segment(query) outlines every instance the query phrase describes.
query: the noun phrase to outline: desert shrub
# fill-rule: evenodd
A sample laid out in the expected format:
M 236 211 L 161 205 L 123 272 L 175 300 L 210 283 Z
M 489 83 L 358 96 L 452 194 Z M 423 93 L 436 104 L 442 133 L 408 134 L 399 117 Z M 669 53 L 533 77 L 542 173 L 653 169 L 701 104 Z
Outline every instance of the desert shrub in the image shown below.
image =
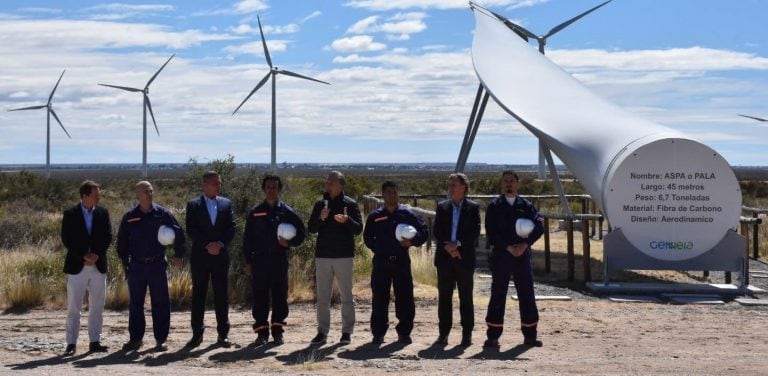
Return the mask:
M 180 270 L 169 265 L 168 282 L 168 287 L 170 299 L 172 307 L 185 309 L 190 307 L 192 296 L 192 284 L 191 275 L 188 265 Z
M 433 263 L 434 257 L 434 252 L 429 250 L 420 249 L 410 250 L 411 268 L 414 282 L 421 284 L 433 286 L 437 287 L 437 272 Z
M 26 309 L 40 306 L 45 303 L 46 293 L 46 283 L 39 278 L 32 276 L 23 276 L 8 284 L 3 287 L 3 293 L 7 307 L 10 309 Z

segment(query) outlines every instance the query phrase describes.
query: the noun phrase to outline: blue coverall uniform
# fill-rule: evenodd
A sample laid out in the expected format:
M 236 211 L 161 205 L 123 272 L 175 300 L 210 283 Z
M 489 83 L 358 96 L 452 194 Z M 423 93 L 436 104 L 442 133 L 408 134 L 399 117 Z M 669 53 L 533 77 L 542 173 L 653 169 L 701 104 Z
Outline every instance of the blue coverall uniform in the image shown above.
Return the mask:
M 119 227 L 117 243 L 117 252 L 127 273 L 129 293 L 129 321 L 128 328 L 131 341 L 142 341 L 145 331 L 144 302 L 148 287 L 150 294 L 154 338 L 157 343 L 164 343 L 168 336 L 170 325 L 170 304 L 167 273 L 166 247 L 158 242 L 158 231 L 161 225 L 165 225 L 173 229 L 175 233 L 174 245 L 175 257 L 185 257 L 185 238 L 184 233 L 176 219 L 168 210 L 153 202 L 151 212 L 143 213 L 138 205 L 123 216 Z
M 252 315 L 255 321 L 253 328 L 255 332 L 261 335 L 269 333 L 270 325 L 268 318 L 271 303 L 272 310 L 271 325 L 273 335 L 283 333 L 289 311 L 287 302 L 288 294 L 288 248 L 283 247 L 278 243 L 277 230 L 279 223 L 291 223 L 296 229 L 296 236 L 287 242 L 291 248 L 298 246 L 305 240 L 306 232 L 303 222 L 292 208 L 279 199 L 275 206 L 270 206 L 265 202 L 251 209 L 247 215 L 243 237 L 243 253 L 246 264 L 251 264 L 253 297 Z
M 371 330 L 373 337 L 384 336 L 389 327 L 388 316 L 388 310 L 390 298 L 390 289 L 394 287 L 396 317 L 398 321 L 396 329 L 399 336 L 409 336 L 413 328 L 413 323 L 415 315 L 415 304 L 413 294 L 413 282 L 410 259 L 407 248 L 402 246 L 395 236 L 397 224 L 409 224 L 417 230 L 417 234 L 411 241 L 413 246 L 419 247 L 427 240 L 429 229 L 423 219 L 403 205 L 398 205 L 394 212 L 390 212 L 383 206 L 375 210 L 368 215 L 364 231 L 364 241 L 366 246 L 374 252 L 371 280 L 372 296 Z
M 521 323 L 521 330 L 526 340 L 535 340 L 537 335 L 537 326 L 539 318 L 534 293 L 530 246 L 540 238 L 544 231 L 542 218 L 531 202 L 519 196 L 516 197 L 512 206 L 503 194 L 491 201 L 487 207 L 485 225 L 487 237 L 492 250 L 489 262 L 492 275 L 491 295 L 486 318 L 488 339 L 497 339 L 501 336 L 503 329 L 505 305 L 509 282 L 512 276 L 518 297 Z M 527 238 L 522 238 L 516 234 L 516 222 L 518 218 L 526 218 L 532 220 L 535 225 L 534 229 Z M 506 250 L 506 246 L 521 243 L 525 242 L 528 246 L 523 255 L 515 257 Z

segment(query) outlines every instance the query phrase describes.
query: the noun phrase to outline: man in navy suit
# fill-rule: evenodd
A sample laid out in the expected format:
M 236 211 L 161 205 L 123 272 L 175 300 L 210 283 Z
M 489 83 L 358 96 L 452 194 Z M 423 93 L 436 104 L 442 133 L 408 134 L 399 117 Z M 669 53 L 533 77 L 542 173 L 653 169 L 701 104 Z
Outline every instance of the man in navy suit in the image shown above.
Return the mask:
M 68 274 L 67 283 L 68 314 L 66 324 L 66 344 L 65 355 L 75 354 L 80 325 L 80 313 L 86 289 L 89 293 L 89 308 L 88 327 L 90 343 L 89 352 L 104 352 L 109 349 L 100 343 L 106 290 L 107 250 L 112 240 L 112 230 L 108 210 L 98 205 L 100 198 L 100 186 L 92 181 L 84 181 L 79 188 L 81 202 L 64 211 L 61 230 L 61 239 L 67 250 L 64 267 L 64 272 Z
M 437 268 L 438 282 L 438 302 L 439 336 L 434 344 L 445 346 L 452 326 L 452 302 L 454 289 L 458 287 L 462 333 L 461 347 L 471 346 L 471 337 L 474 324 L 473 291 L 473 281 L 475 265 L 475 250 L 480 231 L 480 217 L 478 204 L 466 198 L 469 188 L 469 180 L 464 173 L 454 173 L 449 176 L 448 183 L 449 199 L 442 201 L 437 206 L 434 225 L 434 233 L 436 240 L 436 248 L 434 264 Z
M 230 262 L 229 245 L 235 234 L 235 223 L 230 200 L 220 196 L 222 185 L 221 175 L 216 172 L 210 171 L 204 174 L 202 178 L 203 195 L 189 201 L 186 208 L 186 231 L 188 236 L 192 238 L 192 244 L 190 260 L 193 286 L 191 321 L 193 336 L 187 344 L 188 349 L 199 346 L 203 340 L 205 304 L 209 280 L 212 282 L 218 335 L 217 345 L 227 347 L 231 346 L 228 336 L 230 326 L 228 316 L 228 280 Z

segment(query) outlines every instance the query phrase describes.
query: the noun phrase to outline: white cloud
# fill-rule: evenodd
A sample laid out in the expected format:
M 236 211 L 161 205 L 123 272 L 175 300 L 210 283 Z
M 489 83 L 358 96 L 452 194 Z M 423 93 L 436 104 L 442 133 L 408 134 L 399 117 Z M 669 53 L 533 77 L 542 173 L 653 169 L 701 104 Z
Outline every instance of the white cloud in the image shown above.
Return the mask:
M 114 3 L 110 3 L 106 4 L 101 4 L 83 9 L 86 11 L 99 11 L 122 12 L 166 12 L 175 10 L 175 6 L 164 4 L 142 4 L 140 5 L 136 4 Z
M 301 19 L 300 23 L 303 23 L 308 21 L 314 18 L 318 17 L 322 15 L 322 12 L 317 10 L 315 11 L 314 11 L 308 15 Z
M 377 51 L 385 49 L 386 45 L 382 43 L 374 42 L 373 37 L 366 35 L 358 35 L 356 36 L 338 39 L 333 41 L 331 46 L 334 50 L 342 52 L 352 52 L 373 51 Z
M 151 15 L 162 12 L 171 12 L 175 10 L 175 6 L 164 4 L 141 4 L 109 3 L 107 4 L 101 4 L 83 9 L 84 12 L 95 13 L 88 18 L 93 20 L 112 21 L 122 20 L 139 16 Z
M 378 18 L 378 16 L 370 16 L 358 21 L 347 29 L 347 33 L 352 33 L 357 34 L 364 33 L 368 30 L 374 25 L 375 25 Z
M 265 10 L 269 8 L 268 4 L 264 1 L 260 0 L 242 0 L 230 7 L 196 12 L 191 15 L 196 16 L 205 16 L 220 15 L 251 14 L 260 11 Z
M 13 20 L 0 23 L 0 33 L 4 38 L 4 42 L 0 46 L 0 52 L 7 56 L 17 55 L 20 50 L 46 50 L 53 54 L 55 51 L 106 48 L 149 47 L 186 48 L 206 42 L 236 39 L 236 37 L 224 34 L 210 34 L 198 30 L 170 31 L 167 27 L 152 24 L 103 22 L 97 21 L 63 20 Z
M 298 25 L 294 23 L 286 25 L 280 26 L 263 25 L 262 29 L 265 35 L 268 34 L 280 34 L 297 33 L 300 29 Z M 230 31 L 236 34 L 259 34 L 258 26 L 252 26 L 249 24 L 241 24 L 236 27 L 230 28 Z
M 236 13 L 243 14 L 251 13 L 267 9 L 268 7 L 265 1 L 259 0 L 242 0 L 234 5 L 233 8 Z
M 14 92 L 10 94 L 9 93 L 9 98 L 15 98 L 13 99 L 20 98 L 26 98 L 30 96 L 31 95 L 27 92 L 23 91 L 17 91 L 19 92 Z
M 223 51 L 230 57 L 247 54 L 251 55 L 264 56 L 263 46 L 261 40 L 256 41 L 238 45 L 232 45 L 224 47 Z M 286 51 L 288 42 L 283 40 L 267 40 L 267 46 L 272 56 L 276 52 L 282 52 Z
M 379 16 L 370 16 L 358 21 L 347 29 L 347 34 L 366 34 L 382 32 L 387 34 L 387 39 L 399 41 L 410 39 L 410 34 L 416 33 L 424 31 L 427 27 L 423 20 L 427 17 L 426 13 L 420 12 L 412 12 L 408 13 L 398 13 L 387 20 L 387 22 L 379 23 Z
M 408 9 L 412 8 L 425 9 L 453 9 L 468 8 L 468 1 L 464 0 L 352 0 L 343 4 L 346 6 L 378 11 L 383 11 L 397 9 Z M 509 9 L 534 6 L 542 3 L 546 3 L 549 0 L 487 0 L 476 2 L 484 7 L 505 7 Z
M 30 7 L 26 8 L 22 8 L 18 10 L 21 12 L 32 13 L 53 14 L 58 14 L 62 12 L 62 10 L 60 9 L 55 8 L 39 7 Z

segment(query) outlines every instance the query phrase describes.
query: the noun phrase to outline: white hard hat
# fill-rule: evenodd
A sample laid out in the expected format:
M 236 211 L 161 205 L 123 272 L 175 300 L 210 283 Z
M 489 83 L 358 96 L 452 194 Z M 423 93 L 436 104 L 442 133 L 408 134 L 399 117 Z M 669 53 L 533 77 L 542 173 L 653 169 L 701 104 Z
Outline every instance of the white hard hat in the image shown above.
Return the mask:
M 296 229 L 292 224 L 288 223 L 281 223 L 278 225 L 277 232 L 277 236 L 282 239 L 289 240 L 293 239 L 296 235 Z
M 397 225 L 395 232 L 395 236 L 398 241 L 407 240 L 413 239 L 417 233 L 417 231 L 412 225 L 402 223 Z
M 158 231 L 157 239 L 159 243 L 165 246 L 172 245 L 175 239 L 175 231 L 170 227 L 165 225 L 161 225 Z
M 529 219 L 525 218 L 518 218 L 515 226 L 517 235 L 523 238 L 527 238 L 532 231 L 534 230 L 535 226 L 534 222 Z

